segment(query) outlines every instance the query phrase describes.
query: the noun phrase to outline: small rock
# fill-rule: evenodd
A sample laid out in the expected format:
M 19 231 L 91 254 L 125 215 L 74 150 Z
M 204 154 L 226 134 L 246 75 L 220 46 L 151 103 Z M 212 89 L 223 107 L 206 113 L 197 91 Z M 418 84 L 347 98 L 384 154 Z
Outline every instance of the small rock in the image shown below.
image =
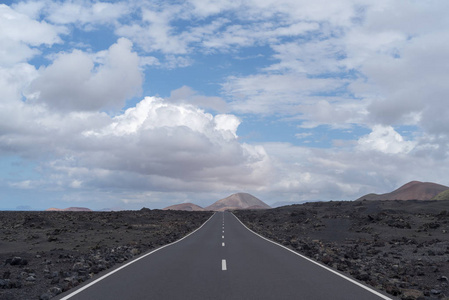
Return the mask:
M 84 271 L 86 270 L 86 266 L 81 262 L 78 262 L 74 264 L 72 268 L 73 271 L 77 272 Z
M 28 263 L 29 262 L 25 259 L 20 258 L 22 257 L 13 257 L 10 261 L 10 265 L 14 266 L 15 265 L 27 265 Z
M 51 294 L 47 292 L 48 293 L 45 293 L 41 295 L 40 295 L 39 299 L 42 300 L 50 300 L 52 296 Z
M 54 277 L 56 278 L 52 278 L 51 283 L 52 284 L 58 284 L 60 281 L 59 277 Z
M 441 290 L 433 289 L 430 290 L 431 294 L 436 295 L 437 295 L 441 294 Z
M 50 288 L 49 292 L 50 291 L 52 295 L 58 295 L 62 293 L 62 289 L 58 287 L 55 286 L 55 287 Z
M 365 282 L 369 280 L 370 278 L 369 274 L 365 272 L 360 273 L 357 277 L 356 275 L 356 278 L 361 281 L 365 281 Z
M 441 276 L 438 280 L 442 282 L 449 282 L 448 277 L 444 276 Z
M 4 280 L 5 279 L 0 279 L 0 289 L 7 289 L 11 288 L 11 285 L 9 280 L 8 279 Z
M 404 300 L 414 300 L 419 299 L 419 298 L 424 296 L 423 292 L 418 290 L 412 289 L 403 289 L 401 299 Z
M 394 296 L 397 296 L 401 294 L 401 292 L 395 285 L 391 284 L 386 284 L 388 285 L 384 286 L 385 291 L 390 294 Z
M 321 259 L 321 261 L 325 264 L 330 265 L 333 261 L 332 257 L 331 257 L 328 255 L 324 256 Z
M 59 277 L 59 272 L 55 271 L 54 270 L 51 274 L 51 278 L 55 278 Z
M 3 279 L 9 279 L 11 274 L 12 273 L 8 270 L 6 270 L 3 275 Z
M 49 236 L 47 239 L 48 242 L 51 242 L 58 241 L 58 238 L 54 236 Z

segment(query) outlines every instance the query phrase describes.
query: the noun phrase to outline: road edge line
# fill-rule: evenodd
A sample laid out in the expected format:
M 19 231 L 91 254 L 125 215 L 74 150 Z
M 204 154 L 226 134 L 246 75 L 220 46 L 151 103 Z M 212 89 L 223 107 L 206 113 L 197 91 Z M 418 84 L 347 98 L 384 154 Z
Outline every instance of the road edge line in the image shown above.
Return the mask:
M 116 269 L 112 270 L 88 284 L 59 299 L 60 300 L 66 300 L 71 298 L 72 297 L 88 288 L 102 280 L 117 272 L 126 267 L 152 254 L 162 249 L 175 244 L 183 240 L 202 228 L 216 213 L 215 211 L 214 214 L 208 219 L 199 227 L 187 235 L 178 240 L 166 245 L 165 245 L 153 250 L 150 252 L 138 257 L 122 266 L 121 266 Z
M 267 238 L 257 233 L 246 226 L 235 214 L 231 212 L 232 215 L 248 230 L 254 234 L 265 240 L 285 249 L 296 255 L 325 269 L 341 277 L 358 286 L 363 288 L 368 291 L 380 297 L 385 300 L 394 300 L 394 298 L 391 298 L 365 285 L 334 270 L 327 266 L 321 264 L 297 252 Z

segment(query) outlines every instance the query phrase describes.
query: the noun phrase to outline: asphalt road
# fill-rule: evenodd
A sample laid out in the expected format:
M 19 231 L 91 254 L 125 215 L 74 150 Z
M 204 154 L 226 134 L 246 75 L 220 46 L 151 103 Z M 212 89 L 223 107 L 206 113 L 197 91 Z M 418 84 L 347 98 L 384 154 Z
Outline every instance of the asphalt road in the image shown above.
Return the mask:
M 226 212 L 216 214 L 198 230 L 186 238 L 169 246 L 154 252 L 94 283 L 88 282 L 69 294 L 60 295 L 58 299 L 85 300 L 95 300 L 106 299 L 110 300 L 145 299 L 243 299 L 247 300 L 254 299 L 260 300 L 267 299 L 340 299 L 348 300 L 352 299 L 377 300 L 390 298 L 348 280 L 292 252 L 262 238 L 248 230 L 233 214 Z

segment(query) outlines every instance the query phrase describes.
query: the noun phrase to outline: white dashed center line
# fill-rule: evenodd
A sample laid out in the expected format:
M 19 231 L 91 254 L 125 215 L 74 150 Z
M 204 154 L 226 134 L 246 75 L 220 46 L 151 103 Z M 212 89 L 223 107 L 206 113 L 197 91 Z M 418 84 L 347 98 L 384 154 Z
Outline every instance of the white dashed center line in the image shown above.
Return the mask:
M 222 259 L 222 271 L 226 271 L 227 270 L 226 261 L 225 259 Z M 222 233 L 224 234 L 224 213 L 223 215 L 223 220 L 222 229 Z M 223 243 L 222 241 L 222 247 L 226 246 L 225 245 L 224 241 Z M 224 235 L 223 236 L 222 234 L 222 239 L 224 239 Z

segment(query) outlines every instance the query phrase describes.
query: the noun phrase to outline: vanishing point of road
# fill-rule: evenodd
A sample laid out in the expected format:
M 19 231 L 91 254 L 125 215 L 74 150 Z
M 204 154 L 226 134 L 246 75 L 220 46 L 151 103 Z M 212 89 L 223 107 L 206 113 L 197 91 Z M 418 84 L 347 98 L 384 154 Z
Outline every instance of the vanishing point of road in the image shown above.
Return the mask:
M 312 300 L 316 299 L 367 300 L 393 299 L 383 294 L 299 255 L 281 246 L 267 240 L 251 232 L 230 212 L 217 212 L 202 227 L 182 240 L 155 250 L 122 267 L 115 269 L 99 279 L 89 281 L 75 289 L 59 295 L 58 300 L 93 300 L 176 299 L 191 300 L 209 299 L 213 300 L 228 299 L 256 300 L 271 299 L 297 299 Z

